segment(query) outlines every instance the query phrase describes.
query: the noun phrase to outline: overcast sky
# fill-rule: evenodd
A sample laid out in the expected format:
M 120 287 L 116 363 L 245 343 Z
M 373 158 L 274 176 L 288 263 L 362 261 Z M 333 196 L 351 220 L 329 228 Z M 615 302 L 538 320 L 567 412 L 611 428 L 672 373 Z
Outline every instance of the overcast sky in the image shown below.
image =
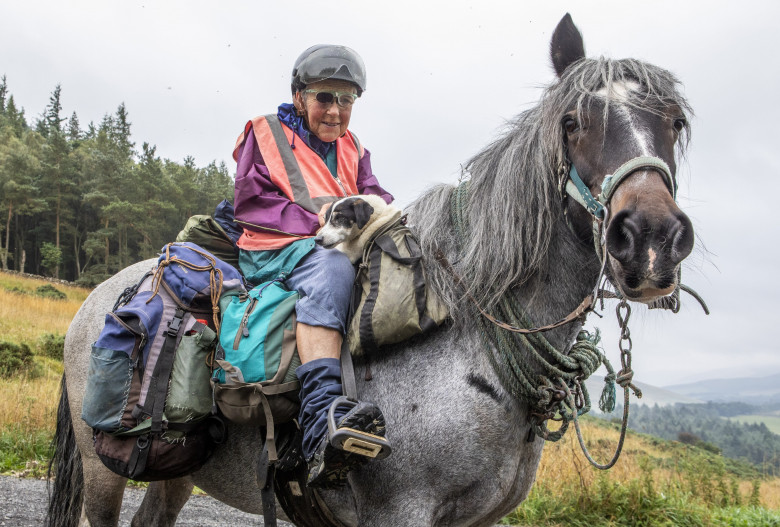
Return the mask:
M 315 43 L 342 43 L 360 52 L 368 68 L 368 89 L 355 106 L 350 127 L 372 153 L 373 169 L 402 206 L 436 182 L 456 182 L 460 166 L 493 139 L 505 121 L 536 103 L 543 86 L 554 80 L 547 49 L 557 21 L 568 11 L 583 34 L 588 56 L 637 57 L 675 72 L 694 110 L 691 151 L 680 172 L 680 203 L 694 223 L 699 239 L 682 277 L 706 299 L 713 313 L 708 318 L 688 296 L 679 315 L 636 309 L 630 326 L 634 342 L 633 366 L 639 380 L 659 386 L 711 378 L 780 374 L 777 260 L 780 238 L 780 158 L 775 157 L 780 79 L 780 3 L 768 0 L 719 3 L 699 1 L 501 1 L 283 1 L 68 1 L 0 0 L 0 75 L 6 74 L 10 92 L 29 118 L 40 117 L 55 85 L 61 84 L 64 115 L 77 111 L 82 127 L 126 103 L 135 143 L 157 144 L 157 155 L 180 162 L 191 154 L 199 166 L 222 161 L 234 170 L 230 151 L 249 117 L 274 112 L 279 103 L 288 101 L 291 64 L 302 50 Z M 605 349 L 613 364 L 619 364 L 614 306 L 608 306 L 605 318 L 596 322 L 605 334 Z

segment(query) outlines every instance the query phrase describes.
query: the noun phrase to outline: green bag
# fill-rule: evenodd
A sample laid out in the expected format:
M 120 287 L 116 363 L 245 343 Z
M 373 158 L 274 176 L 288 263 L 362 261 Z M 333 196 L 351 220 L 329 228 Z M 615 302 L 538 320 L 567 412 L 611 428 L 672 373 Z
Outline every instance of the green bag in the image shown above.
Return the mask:
M 380 230 L 364 249 L 362 261 L 359 266 L 353 293 L 353 314 L 348 330 L 349 347 L 352 354 L 359 355 L 366 351 L 374 350 L 382 346 L 400 342 L 437 327 L 448 317 L 447 307 L 427 288 L 422 261 L 422 253 L 418 241 L 412 232 L 405 224 L 406 220 L 404 216 Z
M 221 226 L 212 216 L 206 215 L 196 215 L 190 217 L 183 228 L 176 237 L 176 242 L 191 242 L 205 249 L 218 258 L 236 268 L 239 267 L 238 259 L 239 255 L 238 249 Z

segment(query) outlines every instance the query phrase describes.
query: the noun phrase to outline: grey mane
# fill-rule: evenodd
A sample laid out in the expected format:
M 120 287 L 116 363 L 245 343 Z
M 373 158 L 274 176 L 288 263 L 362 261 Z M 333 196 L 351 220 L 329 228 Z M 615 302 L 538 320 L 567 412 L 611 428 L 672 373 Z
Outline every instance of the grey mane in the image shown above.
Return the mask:
M 633 59 L 612 60 L 603 58 L 583 59 L 573 64 L 549 87 L 538 105 L 520 114 L 508 124 L 500 137 L 467 162 L 463 174 L 470 179 L 469 199 L 465 209 L 470 231 L 463 243 L 456 239 L 449 211 L 454 185 L 439 185 L 426 192 L 410 206 L 411 218 L 426 218 L 416 228 L 424 254 L 430 258 L 438 248 L 445 253 L 468 285 L 468 291 L 482 305 L 489 308 L 506 292 L 524 284 L 540 269 L 546 266 L 552 237 L 557 230 L 555 223 L 562 220 L 562 198 L 559 189 L 558 168 L 566 161 L 560 120 L 566 112 L 576 110 L 578 117 L 586 113 L 594 99 L 605 100 L 596 93 L 606 87 L 607 94 L 614 93 L 609 88 L 618 82 L 633 81 L 643 86 L 645 92 L 622 103 L 641 110 L 656 112 L 671 105 L 677 105 L 685 116 L 692 116 L 692 110 L 678 89 L 681 82 L 667 70 Z M 456 315 L 462 302 L 464 290 L 454 286 L 452 277 L 429 260 L 427 268 L 432 286 Z M 679 155 L 684 155 L 690 132 L 687 123 L 678 142 Z M 605 118 L 611 101 L 607 96 L 603 110 Z

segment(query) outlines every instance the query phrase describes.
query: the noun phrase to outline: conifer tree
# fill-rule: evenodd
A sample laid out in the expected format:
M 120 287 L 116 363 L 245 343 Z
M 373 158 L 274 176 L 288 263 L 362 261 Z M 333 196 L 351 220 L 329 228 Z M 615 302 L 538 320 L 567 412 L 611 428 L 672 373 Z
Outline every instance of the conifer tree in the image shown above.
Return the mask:
M 57 84 L 49 99 L 49 103 L 46 108 L 44 117 L 44 121 L 47 133 L 53 131 L 62 132 L 62 122 L 66 120 L 61 116 L 62 106 L 60 101 L 61 95 L 61 85 Z
M 68 139 L 71 143 L 75 143 L 79 141 L 82 137 L 82 133 L 79 126 L 79 122 L 78 117 L 75 110 L 68 121 L 67 129 L 67 133 Z
M 0 79 L 0 115 L 5 114 L 5 110 L 7 91 L 7 84 L 6 77 L 4 74 Z
M 18 110 L 15 103 L 13 95 L 10 95 L 7 101 L 4 114 L 6 123 L 17 137 L 21 138 L 23 133 L 29 128 L 25 118 L 23 109 Z

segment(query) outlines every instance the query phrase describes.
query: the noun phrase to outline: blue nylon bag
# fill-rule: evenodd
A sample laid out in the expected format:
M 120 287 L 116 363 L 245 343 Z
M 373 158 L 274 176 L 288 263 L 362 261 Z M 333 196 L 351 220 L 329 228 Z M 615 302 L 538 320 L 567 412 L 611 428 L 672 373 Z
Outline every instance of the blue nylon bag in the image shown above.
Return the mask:
M 285 344 L 294 346 L 295 328 L 295 305 L 300 295 L 295 291 L 290 291 L 279 281 L 274 280 L 260 285 L 250 290 L 246 298 L 239 295 L 225 295 L 220 303 L 222 317 L 217 358 L 230 364 L 231 375 L 239 382 L 252 383 L 267 381 L 273 379 L 278 372 Z M 228 382 L 225 368 L 219 368 L 215 373 L 216 380 L 221 384 Z

